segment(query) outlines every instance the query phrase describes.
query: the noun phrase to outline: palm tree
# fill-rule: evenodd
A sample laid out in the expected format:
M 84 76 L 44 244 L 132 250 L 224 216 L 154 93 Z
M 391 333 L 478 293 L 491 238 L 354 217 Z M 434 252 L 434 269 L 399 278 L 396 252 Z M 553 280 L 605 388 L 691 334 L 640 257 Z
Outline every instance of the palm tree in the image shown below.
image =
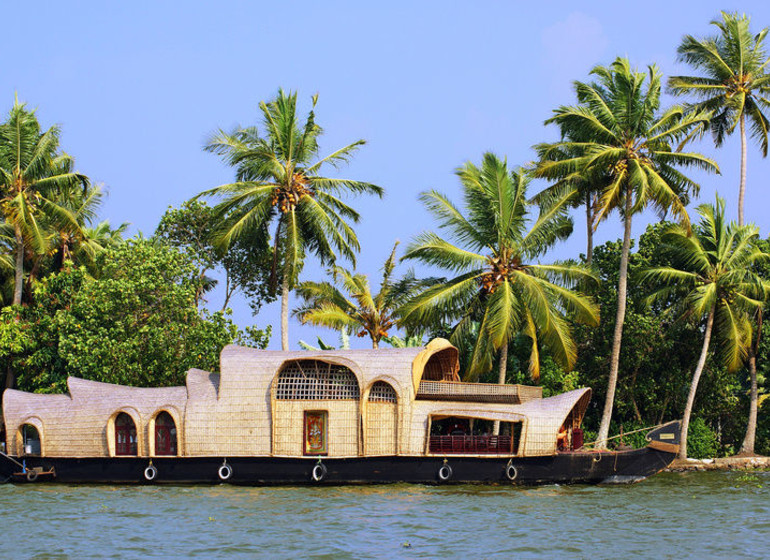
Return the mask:
M 102 203 L 103 193 L 99 186 L 91 185 L 87 188 L 74 190 L 69 189 L 56 193 L 55 200 L 58 205 L 68 210 L 75 220 L 76 227 L 66 223 L 59 224 L 55 223 L 50 224 L 51 236 L 49 244 L 49 252 L 54 255 L 54 269 L 60 269 L 65 260 L 73 260 L 75 254 L 85 239 L 85 226 L 92 223 L 96 218 L 97 212 Z
M 674 76 L 668 79 L 668 87 L 674 95 L 692 95 L 700 100 L 692 106 L 695 111 L 712 111 L 710 126 L 716 146 L 721 146 L 726 138 L 740 124 L 741 140 L 741 159 L 739 193 L 738 224 L 743 226 L 747 155 L 746 119 L 751 123 L 751 135 L 760 145 L 763 157 L 768 154 L 768 130 L 770 122 L 762 110 L 770 109 L 770 102 L 766 97 L 770 92 L 770 74 L 767 70 L 770 61 L 765 50 L 764 42 L 768 29 L 764 29 L 752 36 L 749 27 L 751 19 L 747 16 L 722 12 L 722 19 L 710 22 L 719 29 L 719 35 L 701 40 L 686 34 L 677 50 L 679 58 L 704 75 L 698 76 Z
M 662 214 L 670 212 L 688 228 L 689 221 L 685 206 L 690 192 L 697 192 L 699 186 L 676 168 L 689 167 L 718 171 L 716 163 L 700 154 L 680 152 L 687 140 L 708 122 L 708 114 L 686 111 L 681 107 L 675 106 L 660 114 L 660 74 L 655 66 L 650 66 L 647 74 L 633 71 L 627 59 L 618 58 L 609 67 L 597 66 L 590 72 L 598 79 L 590 83 L 576 82 L 575 87 L 579 105 L 559 107 L 546 122 L 560 125 L 563 136 L 574 133 L 582 140 L 578 142 L 566 139 L 553 145 L 553 149 L 577 152 L 575 157 L 564 159 L 544 159 L 537 164 L 536 175 L 554 180 L 578 172 L 590 176 L 608 172 L 611 177 L 600 198 L 597 222 L 603 220 L 616 208 L 624 220 L 624 233 L 619 273 L 618 300 L 607 393 L 597 440 L 599 446 L 605 445 L 608 436 L 618 375 L 623 326 L 626 308 L 628 266 L 631 238 L 632 216 L 651 204 Z
M 535 381 L 539 378 L 539 348 L 543 345 L 563 368 L 570 369 L 576 360 L 576 348 L 567 317 L 594 325 L 598 324 L 598 309 L 591 299 L 570 289 L 577 281 L 594 278 L 589 269 L 573 263 L 538 264 L 534 262 L 558 241 L 568 236 L 572 229 L 572 221 L 565 215 L 569 197 L 542 199 L 540 213 L 527 231 L 532 205 L 527 199 L 528 177 L 520 170 L 509 171 L 505 160 L 486 152 L 480 168 L 469 162 L 457 170 L 464 192 L 466 215 L 444 195 L 435 191 L 423 193 L 420 198 L 447 234 L 442 235 L 432 232 L 421 233 L 408 248 L 404 259 L 414 259 L 451 271 L 456 277 L 438 283 L 409 301 L 402 311 L 406 321 L 419 324 L 456 322 L 451 338 L 456 342 L 475 335 L 467 378 L 474 378 L 492 369 L 495 354 L 499 354 L 498 381 L 505 384 L 509 342 L 518 335 L 526 336 L 531 342 L 529 373 Z
M 263 116 L 264 137 L 254 126 L 228 133 L 220 130 L 204 149 L 222 156 L 229 165 L 236 167 L 236 182 L 216 187 L 197 196 L 214 196 L 222 199 L 215 209 L 220 219 L 218 243 L 225 248 L 235 240 L 271 223 L 275 222 L 273 280 L 279 272 L 276 265 L 281 264 L 282 300 L 281 310 L 282 332 L 282 349 L 288 350 L 289 293 L 298 278 L 307 251 L 317 256 L 323 265 L 334 264 L 339 253 L 353 262 L 360 243 L 348 221 L 358 222 L 359 214 L 339 198 L 340 194 L 368 193 L 382 196 L 383 190 L 373 184 L 341 178 L 330 178 L 320 174 L 325 166 L 337 167 L 348 161 L 354 151 L 366 142 L 360 140 L 336 150 L 325 157 L 319 157 L 318 138 L 322 132 L 311 109 L 303 125 L 298 121 L 296 93 L 285 93 L 280 88 L 277 97 L 268 103 L 261 102 L 259 106 Z M 316 94 L 312 99 L 313 110 L 317 101 Z
M 575 194 L 571 199 L 571 207 L 576 208 L 582 205 L 586 208 L 586 264 L 591 267 L 593 259 L 593 235 L 598 224 L 597 219 L 599 207 L 599 197 L 605 185 L 609 182 L 609 174 L 607 170 L 591 169 L 587 173 L 582 170 L 565 174 L 552 185 L 534 197 L 533 201 L 538 202 L 542 196 L 553 196 L 566 189 Z M 562 160 L 571 159 L 580 155 L 580 151 L 575 149 L 553 144 L 542 143 L 535 146 L 540 160 Z M 581 142 L 576 134 L 567 133 L 565 137 L 576 143 Z
M 738 225 L 744 225 L 744 201 L 747 167 L 747 141 L 746 122 L 748 118 L 752 138 L 760 145 L 762 156 L 766 158 L 768 151 L 768 128 L 770 124 L 764 110 L 770 109 L 770 74 L 767 69 L 770 61 L 765 50 L 764 41 L 768 31 L 767 27 L 754 36 L 750 31 L 750 20 L 748 16 L 722 12 L 722 19 L 710 22 L 719 29 L 718 35 L 701 40 L 686 34 L 678 49 L 679 59 L 704 74 L 700 76 L 677 76 L 669 78 L 668 87 L 674 95 L 692 94 L 699 99 L 694 108 L 712 110 L 711 129 L 716 146 L 721 146 L 727 137 L 740 125 L 741 141 L 741 157 L 738 214 Z M 756 353 L 761 333 L 762 310 L 758 309 L 755 320 L 758 326 L 756 332 L 757 340 L 751 345 L 748 361 L 751 387 L 750 392 L 750 410 L 747 431 L 741 449 L 742 454 L 753 454 L 756 428 L 758 404 Z
M 706 318 L 702 349 L 692 380 L 683 417 L 680 454 L 681 459 L 687 459 L 687 442 L 688 428 L 698 384 L 706 361 L 713 331 L 721 342 L 720 362 L 730 370 L 735 370 L 744 363 L 753 336 L 749 314 L 762 307 L 770 284 L 762 280 L 751 268 L 754 263 L 770 262 L 770 254 L 762 252 L 757 245 L 760 230 L 754 225 L 725 224 L 725 201 L 717 196 L 716 205 L 706 204 L 697 207 L 702 220 L 693 229 L 693 235 L 681 226 L 673 225 L 664 232 L 662 239 L 671 252 L 673 266 L 648 269 L 641 276 L 658 288 L 650 297 L 651 301 L 668 298 L 680 291 L 685 293 L 682 302 L 685 316 L 699 321 Z
M 63 190 L 74 189 L 78 185 L 86 189 L 89 183 L 88 177 L 73 171 L 74 160 L 69 156 L 58 152 L 60 130 L 56 125 L 42 133 L 34 111 L 30 111 L 16 99 L 7 119 L 0 127 L 0 204 L 5 221 L 13 228 L 15 265 L 13 304 L 20 304 L 22 299 L 25 247 L 38 254 L 46 250 L 46 232 L 40 217 L 49 222 L 63 224 L 75 230 L 80 226 L 70 210 L 60 205 L 56 200 L 57 193 Z
M 411 271 L 399 281 L 393 281 L 392 277 L 396 262 L 396 252 L 399 243 L 397 241 L 383 267 L 383 274 L 378 293 L 373 294 L 367 276 L 349 271 L 341 267 L 335 267 L 332 271 L 334 281 L 340 284 L 347 295 L 330 282 L 304 282 L 297 286 L 297 292 L 305 301 L 305 305 L 295 311 L 301 322 L 335 329 L 341 332 L 355 333 L 359 337 L 370 337 L 373 348 L 378 348 L 381 340 L 389 336 L 388 331 L 395 327 L 400 315 L 400 307 L 415 290 L 424 285 L 423 281 L 416 280 Z

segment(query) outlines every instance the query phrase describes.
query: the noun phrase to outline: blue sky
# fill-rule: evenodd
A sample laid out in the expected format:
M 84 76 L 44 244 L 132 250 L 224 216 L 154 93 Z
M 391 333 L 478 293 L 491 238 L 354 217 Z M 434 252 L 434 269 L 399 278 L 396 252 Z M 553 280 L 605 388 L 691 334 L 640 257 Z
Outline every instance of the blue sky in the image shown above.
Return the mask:
M 35 108 L 44 127 L 58 122 L 63 128 L 62 147 L 76 158 L 78 169 L 104 185 L 109 195 L 101 215 L 115 224 L 131 222 L 131 232 L 152 233 L 165 209 L 232 178 L 232 170 L 201 148 L 214 130 L 258 123 L 257 103 L 272 98 L 279 87 L 298 91 L 305 102 L 318 91 L 317 121 L 324 127 L 323 152 L 363 137 L 369 142 L 341 174 L 384 186 L 385 200 L 360 198 L 352 202 L 363 214 L 357 230 L 363 248 L 357 267 L 375 279 L 396 238 L 406 244 L 417 232 L 434 226 L 416 198 L 420 191 L 436 188 L 457 199 L 459 190 L 453 170 L 467 160 L 477 161 L 488 150 L 507 156 L 510 164 L 523 164 L 533 159 L 532 144 L 557 138 L 555 128 L 542 125 L 557 105 L 573 103 L 572 81 L 586 79 L 590 67 L 627 55 L 635 66 L 657 63 L 665 75 L 687 73 L 687 68 L 676 63 L 675 51 L 683 34 L 710 35 L 709 22 L 723 10 L 749 13 L 755 30 L 770 26 L 770 2 L 498 2 L 338 2 L 93 2 L 50 3 L 28 2 L 5 6 L 4 64 L 0 77 L 0 110 L 8 111 L 15 95 Z M 696 146 L 719 162 L 722 176 L 697 176 L 702 185 L 700 202 L 713 200 L 715 190 L 727 197 L 728 211 L 737 216 L 739 140 L 736 135 L 717 152 L 708 139 Z M 750 146 L 745 218 L 758 224 L 764 237 L 770 233 L 767 186 L 770 163 Z M 234 318 L 241 326 L 274 324 L 272 347 L 279 347 L 279 304 L 269 305 L 255 319 L 244 302 L 235 302 Z M 575 257 L 585 248 L 584 220 L 577 211 L 574 235 L 546 259 Z M 319 333 L 330 343 L 335 334 L 291 324 L 291 347 L 301 338 L 310 341 Z M 597 243 L 621 236 L 616 215 L 598 228 Z M 310 260 L 302 277 L 321 280 L 324 273 Z M 635 237 L 656 217 L 645 215 L 635 220 Z M 211 295 L 211 307 L 221 305 L 221 292 Z

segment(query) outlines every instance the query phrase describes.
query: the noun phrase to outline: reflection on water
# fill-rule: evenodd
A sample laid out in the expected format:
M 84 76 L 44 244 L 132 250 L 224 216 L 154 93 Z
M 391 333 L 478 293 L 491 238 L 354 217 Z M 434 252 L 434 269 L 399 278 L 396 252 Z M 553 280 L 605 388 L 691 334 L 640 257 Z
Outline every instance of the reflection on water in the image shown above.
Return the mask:
M 0 525 L 3 529 L 3 557 L 24 558 L 334 558 L 704 558 L 758 558 L 770 556 L 770 473 L 747 474 L 737 473 L 669 473 L 632 486 L 550 486 L 531 488 L 496 486 L 429 486 L 409 485 L 321 488 L 164 487 L 160 486 L 124 487 L 46 485 L 0 485 Z

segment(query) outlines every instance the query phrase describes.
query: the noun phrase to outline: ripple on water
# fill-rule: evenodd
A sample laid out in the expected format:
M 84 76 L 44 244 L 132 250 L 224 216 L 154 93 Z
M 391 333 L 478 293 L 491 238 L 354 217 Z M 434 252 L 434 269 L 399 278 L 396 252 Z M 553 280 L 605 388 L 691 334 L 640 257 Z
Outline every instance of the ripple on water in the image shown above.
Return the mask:
M 241 488 L 226 486 L 204 487 L 127 487 L 47 485 L 29 486 L 0 485 L 0 526 L 16 529 L 4 532 L 4 550 L 22 551 L 21 558 L 157 558 L 180 557 L 205 558 L 471 558 L 637 557 L 674 558 L 701 557 L 766 558 L 770 531 L 770 474 L 711 473 L 661 474 L 643 483 L 630 486 L 548 486 L 533 488 L 498 486 L 423 486 L 402 484 L 383 486 L 349 487 Z

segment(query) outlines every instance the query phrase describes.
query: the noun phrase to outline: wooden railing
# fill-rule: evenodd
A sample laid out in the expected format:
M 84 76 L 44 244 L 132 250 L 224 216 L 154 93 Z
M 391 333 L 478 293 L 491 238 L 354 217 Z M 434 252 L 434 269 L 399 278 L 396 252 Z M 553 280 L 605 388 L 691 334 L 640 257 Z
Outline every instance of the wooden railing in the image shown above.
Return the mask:
M 429 449 L 430 453 L 437 453 L 441 454 L 445 453 L 474 454 L 508 454 L 512 452 L 513 438 L 509 435 L 445 435 L 443 436 L 430 436 L 429 445 Z

